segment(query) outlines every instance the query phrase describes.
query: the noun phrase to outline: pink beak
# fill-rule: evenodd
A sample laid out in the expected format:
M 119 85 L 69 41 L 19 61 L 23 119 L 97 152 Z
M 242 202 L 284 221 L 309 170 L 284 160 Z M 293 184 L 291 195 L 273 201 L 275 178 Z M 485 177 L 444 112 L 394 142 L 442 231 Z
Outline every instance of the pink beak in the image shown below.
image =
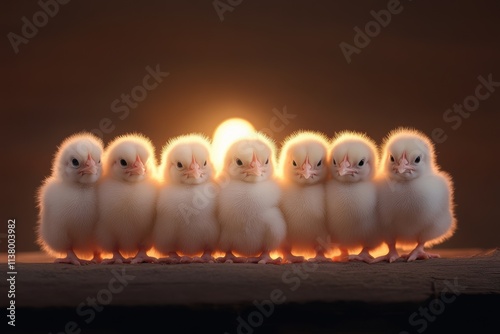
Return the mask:
M 197 163 L 195 158 L 193 154 L 191 164 L 189 165 L 189 169 L 185 172 L 184 173 L 188 178 L 191 177 L 195 178 L 196 179 L 200 178 L 202 174 L 200 168 L 199 164 Z
M 300 171 L 299 169 L 298 174 L 306 179 L 307 179 L 316 173 L 312 172 L 312 165 L 310 164 L 308 156 L 306 156 L 306 160 L 305 161 L 302 165 Z
M 406 156 L 406 152 L 403 152 L 403 154 L 401 158 L 398 162 L 393 168 L 397 173 L 402 174 L 409 171 L 411 173 L 414 169 L 413 167 L 409 165 L 409 161 L 408 161 Z
M 348 159 L 348 157 L 349 156 L 345 155 L 343 160 L 341 161 L 339 166 L 338 171 L 339 176 L 349 175 L 353 175 L 357 173 L 357 171 L 353 168 L 351 168 L 351 165 Z
M 254 151 L 252 158 L 252 160 L 250 164 L 250 168 L 249 168 L 243 171 L 248 175 L 254 175 L 258 176 L 262 175 L 262 165 L 258 159 Z
M 126 172 L 130 175 L 144 175 L 146 170 L 144 165 L 139 156 L 137 154 L 134 164 L 130 167 L 126 169 Z
M 96 174 L 97 172 L 97 167 L 96 163 L 91 156 L 90 153 L 89 153 L 84 167 L 81 168 L 79 172 L 81 175 L 88 174 Z

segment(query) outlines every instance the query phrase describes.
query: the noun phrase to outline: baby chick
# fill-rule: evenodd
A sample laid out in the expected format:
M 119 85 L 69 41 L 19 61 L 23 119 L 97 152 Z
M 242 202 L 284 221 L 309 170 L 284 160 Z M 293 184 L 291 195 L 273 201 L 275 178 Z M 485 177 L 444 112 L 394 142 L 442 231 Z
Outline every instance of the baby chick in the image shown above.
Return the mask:
M 52 175 L 45 180 L 38 193 L 39 218 L 38 223 L 38 242 L 44 250 L 50 253 L 66 253 L 66 258 L 56 258 L 55 263 L 67 263 L 77 265 L 89 263 L 78 258 L 74 251 L 90 254 L 94 253 L 96 260 L 98 256 L 94 239 L 94 230 L 97 219 L 97 195 L 95 185 L 101 174 L 101 157 L 103 149 L 102 141 L 89 133 L 80 133 L 65 139 L 60 146 L 54 158 L 52 169 Z
M 453 210 L 453 185 L 449 175 L 440 170 L 435 160 L 435 153 L 431 141 L 422 133 L 412 129 L 401 128 L 391 132 L 386 139 L 383 146 L 383 155 L 380 168 L 380 176 L 378 184 L 379 194 L 379 208 L 382 228 L 386 231 L 386 242 L 389 248 L 389 252 L 386 256 L 378 257 L 376 261 L 384 260 L 392 262 L 399 257 L 395 247 L 396 242 L 403 245 L 417 245 L 411 253 L 405 257 L 410 261 L 439 257 L 437 254 L 426 253 L 424 246 L 430 246 L 441 242 L 450 237 L 454 232 L 456 223 Z
M 146 252 L 152 245 L 152 234 L 156 204 L 156 190 L 157 186 L 154 178 L 156 166 L 154 152 L 154 148 L 149 139 L 139 134 L 128 134 L 114 139 L 106 148 L 103 159 L 103 178 L 98 187 L 99 203 L 99 219 L 97 229 L 97 236 L 101 247 L 106 251 L 113 252 L 113 257 L 104 261 L 104 263 L 122 263 L 128 261 L 119 252 L 137 252 L 136 256 L 132 259 L 132 263 L 154 262 L 154 258 L 148 256 Z
M 323 134 L 308 131 L 293 134 L 285 140 L 281 150 L 279 163 L 282 191 L 280 206 L 285 218 L 287 226 L 287 235 L 283 250 L 285 260 L 289 262 L 302 262 L 304 257 L 292 255 L 292 247 L 301 251 L 316 251 L 316 257 L 310 261 L 332 261 L 324 256 L 324 250 L 318 241 L 322 239 L 326 241 L 328 234 L 326 226 L 325 189 L 325 183 L 328 173 L 326 165 L 326 159 L 328 142 Z
M 221 232 L 219 244 L 221 250 L 226 252 L 226 256 L 222 260 L 229 262 L 281 263 L 281 258 L 273 260 L 270 256 L 270 251 L 277 249 L 284 240 L 286 233 L 286 225 L 282 214 L 279 208 L 280 190 L 279 186 L 274 179 L 275 150 L 274 145 L 266 136 L 257 133 L 237 140 L 230 146 L 225 154 L 223 170 L 219 180 L 221 189 L 218 200 L 218 216 L 221 227 Z M 248 257 L 260 254 L 260 256 L 247 259 L 238 258 L 233 255 L 233 251 Z
M 360 133 L 346 131 L 339 134 L 334 138 L 330 149 L 328 162 L 332 178 L 327 182 L 326 191 L 328 228 L 334 242 L 338 244 L 341 251 L 340 260 L 348 259 L 369 262 L 374 258 L 368 252 L 382 243 L 382 237 L 378 231 L 377 220 L 377 193 L 374 178 L 378 162 L 377 148 L 373 140 Z M 348 249 L 362 246 L 362 251 L 357 255 L 348 257 Z
M 219 235 L 219 225 L 216 218 L 216 197 L 218 190 L 212 177 L 213 173 L 212 163 L 210 157 L 210 144 L 206 138 L 202 136 L 193 134 L 178 137 L 168 142 L 167 146 L 163 150 L 160 172 L 164 182 L 160 190 L 157 205 L 157 212 L 154 230 L 154 244 L 156 249 L 165 254 L 169 254 L 168 258 L 159 260 L 163 262 L 213 262 L 212 252 L 216 248 Z M 190 255 L 203 252 L 203 256 L 193 258 L 186 256 L 180 258 L 176 251 Z

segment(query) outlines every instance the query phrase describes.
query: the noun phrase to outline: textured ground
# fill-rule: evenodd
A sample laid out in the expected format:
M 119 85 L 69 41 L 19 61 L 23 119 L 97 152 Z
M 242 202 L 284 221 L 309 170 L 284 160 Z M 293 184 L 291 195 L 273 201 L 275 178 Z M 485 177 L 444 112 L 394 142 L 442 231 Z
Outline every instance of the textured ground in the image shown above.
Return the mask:
M 472 328 L 500 328 L 497 318 L 500 310 L 500 250 L 439 251 L 444 258 L 410 263 L 401 262 L 369 265 L 361 263 L 307 264 L 286 265 L 214 264 L 166 265 L 153 264 L 135 265 L 94 265 L 82 267 L 48 263 L 22 263 L 18 262 L 46 262 L 46 258 L 38 254 L 18 255 L 16 267 L 16 332 L 65 333 L 101 333 L 136 332 L 162 326 L 170 332 L 285 333 L 314 332 L 322 333 L 345 332 L 415 333 Z M 8 299 L 3 292 L 0 307 L 7 307 Z M 8 291 L 7 281 L 1 280 L 0 291 Z

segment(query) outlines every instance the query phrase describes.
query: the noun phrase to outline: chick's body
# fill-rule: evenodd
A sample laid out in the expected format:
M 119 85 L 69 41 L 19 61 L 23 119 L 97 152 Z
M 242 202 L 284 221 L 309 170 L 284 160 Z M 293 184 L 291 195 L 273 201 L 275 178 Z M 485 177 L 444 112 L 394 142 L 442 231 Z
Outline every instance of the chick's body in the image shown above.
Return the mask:
M 208 250 L 212 251 L 216 249 L 219 233 L 219 227 L 215 215 L 216 206 L 214 194 L 204 195 L 207 188 L 207 184 L 191 185 L 188 187 L 180 185 L 172 185 L 162 189 L 159 194 L 157 210 L 157 222 L 155 226 L 155 247 L 163 253 L 167 253 L 179 251 L 188 255 L 194 255 Z M 211 189 L 216 189 L 215 183 Z
M 377 239 L 375 235 L 377 231 L 376 202 L 377 204 L 376 189 L 374 183 L 366 182 L 349 184 L 340 182 L 331 181 L 327 188 L 329 229 L 331 233 L 333 241 L 348 249 L 362 246 L 366 246 L 372 248 L 378 245 Z
M 219 198 L 219 216 L 222 226 L 222 231 L 220 239 L 220 248 L 225 251 L 233 251 L 246 256 L 258 255 L 262 252 L 268 252 L 278 248 L 285 236 L 285 227 L 282 214 L 278 207 L 280 190 L 276 182 L 269 180 L 256 183 L 248 183 L 243 181 L 233 180 L 222 189 Z
M 283 193 L 280 206 L 283 210 L 287 226 L 287 243 L 294 248 L 301 250 L 315 250 L 320 242 L 317 240 L 323 238 L 326 242 L 327 232 L 325 218 L 325 185 L 321 183 L 305 186 L 290 183 L 282 184 L 282 189 Z
M 126 183 L 117 180 L 109 179 L 102 182 L 99 188 L 100 206 L 99 239 L 104 250 L 109 251 L 119 250 L 128 253 L 137 252 L 141 246 L 147 249 L 151 247 L 152 240 L 150 235 L 153 222 L 156 196 L 154 183 L 146 180 L 138 183 Z
M 77 265 L 87 262 L 78 258 L 75 252 L 82 256 L 86 256 L 98 253 L 95 241 L 95 227 L 97 220 L 97 193 L 95 185 L 101 174 L 101 166 L 102 142 L 92 135 L 84 133 L 72 136 L 65 140 L 60 147 L 54 160 L 52 175 L 45 180 L 38 193 L 38 204 L 40 209 L 38 225 L 38 242 L 48 253 L 67 253 L 66 258 L 58 258 L 55 262 L 70 263 Z
M 380 192 L 379 192 L 381 207 L 381 220 L 383 228 L 389 232 L 388 234 L 393 236 L 397 239 L 398 243 L 409 245 L 414 244 L 419 241 L 429 241 L 429 246 L 434 239 L 437 242 L 452 227 L 453 217 L 448 205 L 450 194 L 450 184 L 445 176 L 438 174 L 431 174 L 419 178 L 419 179 L 406 182 L 395 182 L 390 185 L 383 182 L 380 183 Z
M 43 207 L 41 215 L 40 237 L 47 246 L 60 254 L 71 248 L 78 252 L 88 253 L 93 251 L 93 234 L 97 217 L 97 199 L 95 186 L 86 186 L 72 185 L 56 180 L 51 180 L 46 182 L 40 191 L 40 195 L 43 199 Z

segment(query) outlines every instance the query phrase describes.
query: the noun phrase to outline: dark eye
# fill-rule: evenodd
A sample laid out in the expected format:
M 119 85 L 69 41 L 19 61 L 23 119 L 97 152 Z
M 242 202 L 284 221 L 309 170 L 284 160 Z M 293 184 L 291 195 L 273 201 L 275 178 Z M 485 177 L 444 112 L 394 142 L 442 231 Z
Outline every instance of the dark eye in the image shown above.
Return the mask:
M 205 159 L 203 166 L 206 166 L 207 165 L 207 161 Z
M 236 158 L 236 163 L 238 166 L 242 166 L 243 164 L 243 162 L 238 158 Z
M 266 159 L 265 164 L 267 165 L 269 163 L 269 159 Z
M 364 165 L 365 161 L 365 159 L 363 159 L 359 161 L 358 166 L 362 167 Z
M 76 168 L 79 167 L 80 163 L 79 162 L 76 158 L 73 158 L 71 161 L 72 166 Z
M 333 165 L 337 166 L 336 165 L 336 161 L 337 160 L 333 159 Z
M 318 167 L 321 166 L 322 162 L 322 160 L 319 160 L 319 162 L 317 164 Z
M 415 159 L 415 163 L 419 163 L 421 159 L 421 157 L 419 156 Z
M 183 166 L 181 162 L 177 162 L 176 166 L 178 167 L 176 168 L 183 168 Z
M 394 162 L 395 161 L 393 156 L 391 154 L 390 157 L 391 162 Z
M 294 159 L 292 162 L 293 166 L 297 166 L 296 162 L 295 161 Z
M 120 161 L 120 165 L 123 167 L 126 167 L 127 165 L 127 161 L 125 159 L 121 159 Z
M 100 158 L 98 161 L 98 164 L 102 163 L 101 162 Z

